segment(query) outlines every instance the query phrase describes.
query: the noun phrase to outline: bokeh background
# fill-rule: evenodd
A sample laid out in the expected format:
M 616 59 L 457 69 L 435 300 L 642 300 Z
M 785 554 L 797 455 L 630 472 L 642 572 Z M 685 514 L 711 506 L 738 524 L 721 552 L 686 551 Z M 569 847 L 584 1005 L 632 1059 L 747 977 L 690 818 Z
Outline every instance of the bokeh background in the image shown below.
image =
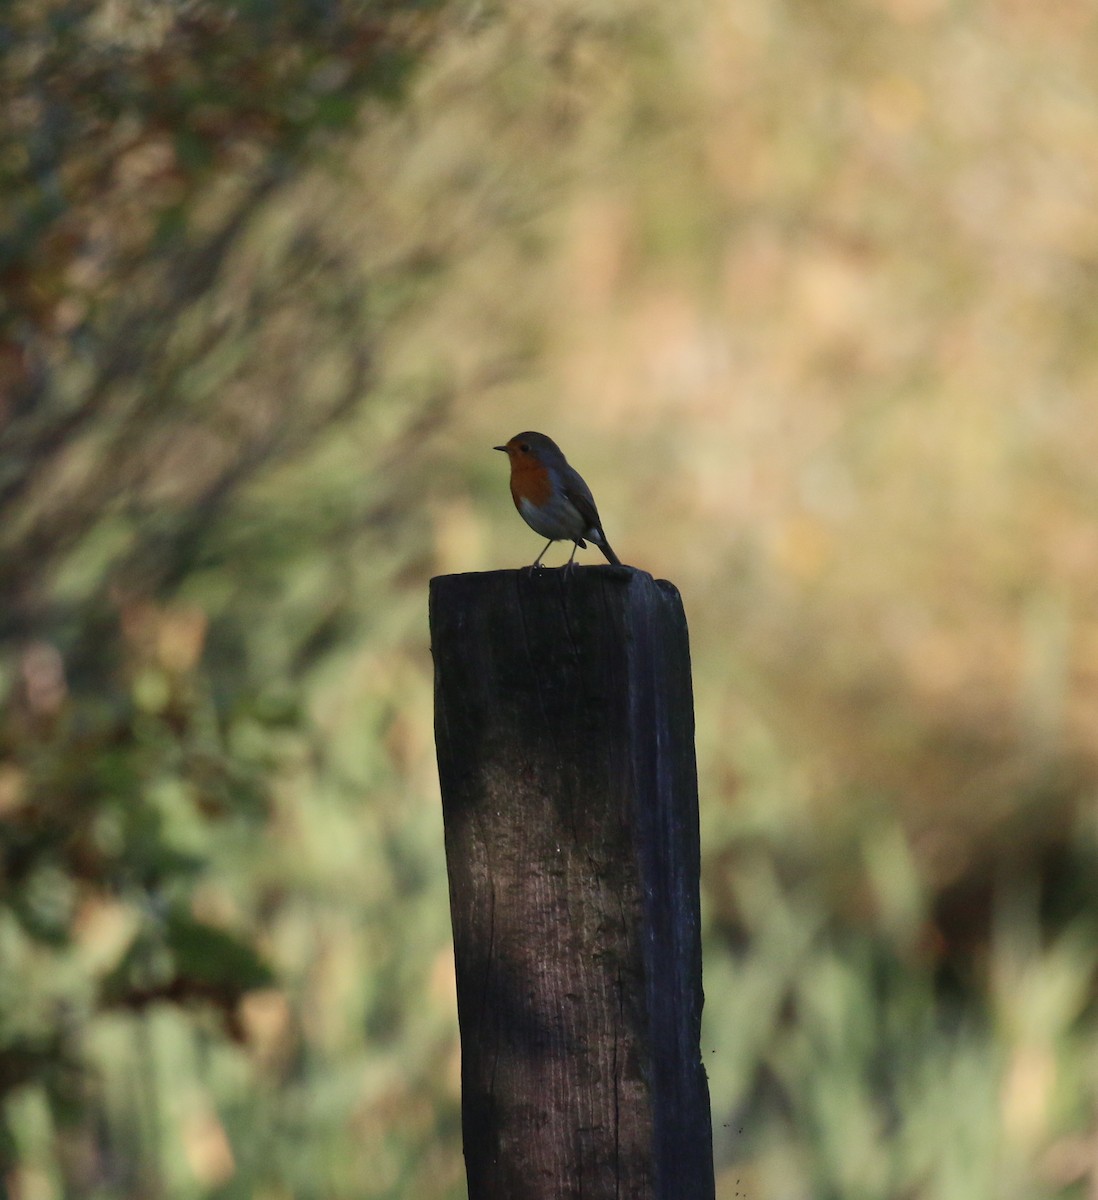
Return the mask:
M 464 1195 L 449 915 L 432 736 L 425 584 L 433 573 L 524 565 L 541 545 L 513 513 L 495 444 L 528 427 L 554 435 L 595 489 L 611 541 L 627 561 L 679 585 L 692 627 L 702 808 L 706 1008 L 703 1050 L 712 1088 L 719 1200 L 1028 1200 L 1098 1196 L 1098 14 L 1085 0 L 536 0 L 532 2 L 12 0 L 0 13 L 0 1177 L 10 1200 L 254 1197 L 258 1200 L 460 1200 Z

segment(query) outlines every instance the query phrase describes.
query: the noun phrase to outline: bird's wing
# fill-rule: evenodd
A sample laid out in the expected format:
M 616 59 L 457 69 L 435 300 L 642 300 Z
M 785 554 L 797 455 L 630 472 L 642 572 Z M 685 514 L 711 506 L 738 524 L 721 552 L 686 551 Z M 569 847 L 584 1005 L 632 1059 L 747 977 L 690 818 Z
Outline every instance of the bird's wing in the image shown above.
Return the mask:
M 584 519 L 587 527 L 601 531 L 601 521 L 591 491 L 583 479 L 573 470 L 569 470 L 565 475 L 563 481 L 563 490 L 565 495 Z
M 600 548 L 609 562 L 614 565 L 623 565 L 607 541 L 595 503 L 588 487 L 581 477 L 573 472 L 564 484 L 564 491 L 566 496 L 580 514 L 585 523 L 589 538 Z M 580 547 L 584 545 L 582 539 L 576 539 Z

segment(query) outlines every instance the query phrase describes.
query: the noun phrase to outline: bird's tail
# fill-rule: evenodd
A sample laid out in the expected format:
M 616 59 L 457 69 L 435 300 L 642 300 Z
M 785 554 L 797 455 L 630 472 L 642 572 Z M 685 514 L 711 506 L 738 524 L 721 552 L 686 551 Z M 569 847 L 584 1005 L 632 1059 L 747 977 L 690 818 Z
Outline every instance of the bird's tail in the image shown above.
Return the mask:
M 598 530 L 599 538 L 597 544 L 610 564 L 622 567 L 622 563 L 608 542 L 601 529 Z

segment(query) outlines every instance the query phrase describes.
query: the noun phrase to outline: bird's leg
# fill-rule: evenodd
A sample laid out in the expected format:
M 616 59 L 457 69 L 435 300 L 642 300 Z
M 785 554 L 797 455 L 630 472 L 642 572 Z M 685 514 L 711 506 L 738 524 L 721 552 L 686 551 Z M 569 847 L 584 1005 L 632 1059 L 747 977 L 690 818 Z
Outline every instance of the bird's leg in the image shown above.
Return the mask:
M 575 542 L 573 545 L 573 549 L 570 557 L 568 561 L 564 566 L 565 573 L 569 573 L 575 568 L 574 560 L 576 552 L 579 547 L 579 543 Z
M 549 539 L 546 545 L 531 565 L 530 570 L 532 571 L 539 567 L 542 558 L 555 539 Z

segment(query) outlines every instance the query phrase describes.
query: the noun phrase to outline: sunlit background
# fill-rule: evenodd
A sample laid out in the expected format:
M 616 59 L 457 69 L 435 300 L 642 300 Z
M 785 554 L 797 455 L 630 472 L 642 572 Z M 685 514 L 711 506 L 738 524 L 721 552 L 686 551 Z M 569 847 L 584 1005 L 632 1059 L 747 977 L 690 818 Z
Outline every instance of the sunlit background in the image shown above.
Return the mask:
M 706 1011 L 702 1048 L 712 1093 L 719 1200 L 1031 1200 L 1098 1197 L 1098 11 L 1081 0 L 595 0 L 435 4 L 12 0 L 0 15 L 0 1156 L 9 1199 L 462 1200 L 459 1064 L 426 619 L 430 575 L 528 564 L 542 544 L 514 514 L 496 444 L 529 427 L 553 435 L 593 487 L 611 542 L 627 562 L 677 583 L 692 627 L 702 813 Z

